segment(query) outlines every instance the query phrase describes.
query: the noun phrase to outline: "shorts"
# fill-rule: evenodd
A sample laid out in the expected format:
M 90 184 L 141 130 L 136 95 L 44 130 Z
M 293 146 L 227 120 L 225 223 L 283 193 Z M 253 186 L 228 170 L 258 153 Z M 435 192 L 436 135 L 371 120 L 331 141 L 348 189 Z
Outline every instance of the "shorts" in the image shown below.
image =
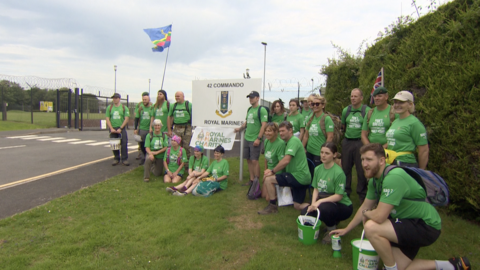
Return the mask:
M 304 202 L 306 194 L 306 190 L 308 189 L 310 185 L 303 185 L 298 182 L 294 177 L 292 174 L 287 172 L 288 173 L 284 173 L 276 174 L 276 180 L 279 186 L 286 186 L 291 187 L 292 197 L 293 197 L 293 201 L 300 204 Z
M 254 141 L 248 141 L 244 139 L 244 149 L 243 147 L 244 157 L 248 160 L 256 160 L 258 161 L 260 156 L 261 148 L 262 143 L 260 141 L 260 143 L 257 147 L 253 146 Z
M 428 246 L 434 243 L 438 238 L 440 236 L 441 230 L 438 230 L 428 225 L 421 219 L 389 219 L 393 227 L 398 239 L 398 243 L 392 243 L 391 241 L 391 246 L 399 248 L 409 259 L 413 260 L 419 251 L 420 247 Z
M 178 177 L 179 175 L 182 179 L 183 175 L 184 174 L 177 174 Z M 164 175 L 167 175 L 167 171 L 166 172 L 165 170 Z

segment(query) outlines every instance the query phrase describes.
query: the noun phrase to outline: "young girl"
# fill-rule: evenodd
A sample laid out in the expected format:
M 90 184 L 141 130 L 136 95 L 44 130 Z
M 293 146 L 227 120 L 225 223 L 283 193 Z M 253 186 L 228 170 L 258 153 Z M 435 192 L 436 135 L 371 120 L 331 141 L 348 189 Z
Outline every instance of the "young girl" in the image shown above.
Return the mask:
M 297 99 L 291 99 L 289 103 L 290 112 L 285 120 L 288 121 L 292 124 L 293 128 L 293 134 L 301 140 L 302 140 L 304 135 L 305 129 L 305 124 L 304 117 L 299 111 L 299 107 L 300 107 L 299 103 Z
M 325 244 L 330 244 L 331 240 L 329 232 L 336 229 L 336 225 L 341 221 L 349 218 L 353 211 L 352 203 L 345 191 L 346 177 L 341 167 L 335 163 L 335 157 L 337 153 L 337 148 L 335 144 L 331 142 L 327 142 L 322 145 L 320 154 L 323 163 L 315 168 L 314 176 L 312 182 L 312 186 L 314 189 L 312 196 L 312 203 L 301 211 L 304 216 L 307 212 L 310 216 L 317 216 L 316 208 L 320 211 L 320 219 L 327 227 L 327 231 L 322 241 Z
M 190 157 L 189 163 L 189 167 L 188 172 L 189 174 L 184 182 L 179 185 L 165 188 L 167 191 L 173 193 L 176 191 L 185 192 L 188 188 L 192 186 L 193 182 L 196 178 L 204 173 L 208 167 L 209 161 L 207 157 L 203 155 L 203 147 L 198 145 L 194 149 L 194 155 Z
M 172 146 L 168 148 L 166 153 L 164 157 L 164 168 L 166 168 L 164 179 L 164 183 L 177 183 L 181 181 L 183 175 L 185 170 L 183 165 L 188 161 L 186 157 L 185 149 L 180 146 L 181 138 L 176 135 L 175 134 L 172 138 L 171 144 Z

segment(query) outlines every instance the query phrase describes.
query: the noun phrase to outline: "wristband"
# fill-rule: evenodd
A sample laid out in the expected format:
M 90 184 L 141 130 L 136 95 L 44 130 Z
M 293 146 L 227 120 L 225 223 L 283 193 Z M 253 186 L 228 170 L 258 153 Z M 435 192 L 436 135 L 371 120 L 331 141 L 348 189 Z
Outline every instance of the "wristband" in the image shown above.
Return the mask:
M 257 139 L 261 141 L 263 139 L 261 137 L 257 137 Z
M 272 168 L 271 170 L 272 174 L 275 174 L 274 170 Z

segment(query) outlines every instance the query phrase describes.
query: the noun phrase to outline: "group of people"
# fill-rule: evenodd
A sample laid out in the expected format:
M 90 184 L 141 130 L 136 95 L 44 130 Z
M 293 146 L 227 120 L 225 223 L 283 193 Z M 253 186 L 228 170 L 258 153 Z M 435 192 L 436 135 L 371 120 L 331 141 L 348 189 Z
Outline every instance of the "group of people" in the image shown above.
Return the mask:
M 429 150 L 426 129 L 419 119 L 414 116 L 414 95 L 408 91 L 399 91 L 393 99 L 393 106 L 388 103 L 388 89 L 379 86 L 373 93 L 375 109 L 362 104 L 363 92 L 357 88 L 351 91 L 351 104 L 343 109 L 340 119 L 344 136 L 341 142 L 341 165 L 337 163 L 337 146 L 333 141 L 336 130 L 333 116 L 325 111 L 326 99 L 315 93 L 302 102 L 303 111 L 299 111 L 299 102 L 296 98 L 289 101 L 290 111 L 287 115 L 283 102 L 279 100 L 272 103 L 270 123 L 267 110 L 259 104 L 259 92 L 253 91 L 247 96 L 251 105 L 247 112 L 246 122 L 234 132 L 245 131 L 243 152 L 250 172 L 250 181 L 245 185 L 250 185 L 260 177 L 259 161 L 263 137 L 264 156 L 265 160 L 263 177 L 268 205 L 257 213 L 263 215 L 278 213 L 276 187 L 290 187 L 295 208 L 303 214 L 316 215 L 316 210 L 320 210 L 320 219 L 327 227 L 322 243 L 331 243 L 331 234 L 344 235 L 362 222 L 364 226 L 365 234 L 381 258 L 387 270 L 404 269 L 461 270 L 472 269 L 466 257 L 451 258 L 447 261 L 439 261 L 415 259 L 420 247 L 429 246 L 439 238 L 441 227 L 441 220 L 435 208 L 425 201 L 426 191 L 400 167 L 413 167 L 426 169 Z M 337 229 L 339 222 L 350 218 L 354 210 L 350 197 L 352 190 L 352 169 L 355 164 L 357 175 L 357 192 L 361 205 L 345 229 Z M 310 202 L 305 201 L 307 191 L 312 186 L 314 191 Z M 384 176 L 384 169 L 389 165 L 399 165 Z M 313 163 L 315 168 L 312 176 L 309 171 L 308 163 Z

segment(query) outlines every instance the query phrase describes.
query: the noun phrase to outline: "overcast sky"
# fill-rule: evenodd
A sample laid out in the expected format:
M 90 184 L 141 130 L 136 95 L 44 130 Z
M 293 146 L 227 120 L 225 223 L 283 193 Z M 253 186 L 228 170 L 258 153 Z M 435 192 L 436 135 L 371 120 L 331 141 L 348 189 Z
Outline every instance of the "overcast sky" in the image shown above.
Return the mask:
M 266 53 L 266 83 L 265 100 L 274 100 L 280 97 L 285 100 L 296 96 L 297 80 L 301 82 L 301 96 L 306 95 L 308 91 L 317 86 L 324 82 L 325 78 L 319 74 L 320 67 L 327 63 L 327 58 L 335 57 L 334 43 L 355 54 L 363 39 L 372 44 L 378 33 L 402 15 L 409 15 L 415 12 L 410 0 L 367 0 L 308 1 L 300 0 L 242 1 L 212 0 L 166 1 L 88 0 L 76 1 L 54 0 L 2 0 L 0 4 L 0 75 L 25 76 L 30 75 L 45 78 L 73 78 L 79 86 L 92 91 L 103 90 L 102 94 L 112 95 L 115 83 L 114 65 L 118 66 L 116 76 L 117 92 L 130 95 L 130 100 L 140 100 L 142 92 L 150 89 L 154 94 L 161 86 L 166 54 L 151 51 L 152 43 L 142 29 L 161 27 L 172 24 L 172 40 L 163 88 L 172 100 L 175 91 L 185 91 L 187 99 L 191 97 L 192 80 L 202 79 L 229 79 L 242 78 L 246 68 L 250 69 L 251 78 L 263 78 L 264 47 L 260 42 L 267 42 Z M 417 5 L 424 6 L 423 15 L 430 0 L 417 0 Z

